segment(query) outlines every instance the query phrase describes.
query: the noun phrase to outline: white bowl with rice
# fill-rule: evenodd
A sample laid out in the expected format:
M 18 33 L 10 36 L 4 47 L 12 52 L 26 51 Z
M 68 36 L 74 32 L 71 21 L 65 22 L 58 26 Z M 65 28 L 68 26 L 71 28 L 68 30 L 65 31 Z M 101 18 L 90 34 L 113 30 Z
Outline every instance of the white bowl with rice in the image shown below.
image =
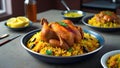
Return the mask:
M 109 64 L 109 66 L 111 66 L 110 68 L 112 67 L 114 68 L 113 66 L 117 66 L 117 63 L 114 62 L 117 60 L 117 57 L 115 57 L 115 55 L 120 54 L 120 50 L 113 50 L 113 51 L 110 51 L 106 53 L 101 58 L 100 62 L 101 62 L 101 64 L 104 68 L 109 68 L 108 65 Z M 108 63 L 108 60 L 111 58 L 110 62 Z M 120 55 L 119 55 L 119 58 L 120 58 Z M 118 67 L 115 67 L 118 68 Z M 113 56 L 114 56 L 114 57 Z M 116 60 L 115 59 L 116 59 Z

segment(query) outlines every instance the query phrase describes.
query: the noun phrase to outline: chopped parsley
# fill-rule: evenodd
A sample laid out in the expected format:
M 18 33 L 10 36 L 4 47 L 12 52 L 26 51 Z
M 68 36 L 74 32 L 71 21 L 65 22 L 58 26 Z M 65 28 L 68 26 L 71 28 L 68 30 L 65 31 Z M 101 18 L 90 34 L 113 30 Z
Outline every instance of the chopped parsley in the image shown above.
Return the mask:
M 66 26 L 64 27 L 68 26 L 66 23 L 62 22 L 57 22 L 62 26 Z
M 68 52 L 72 52 L 73 50 L 74 49 L 70 48 L 69 47 Z
M 120 63 L 120 58 L 119 59 L 118 57 L 117 62 Z
M 113 13 L 109 11 L 105 11 L 104 13 L 111 16 L 112 14 Z

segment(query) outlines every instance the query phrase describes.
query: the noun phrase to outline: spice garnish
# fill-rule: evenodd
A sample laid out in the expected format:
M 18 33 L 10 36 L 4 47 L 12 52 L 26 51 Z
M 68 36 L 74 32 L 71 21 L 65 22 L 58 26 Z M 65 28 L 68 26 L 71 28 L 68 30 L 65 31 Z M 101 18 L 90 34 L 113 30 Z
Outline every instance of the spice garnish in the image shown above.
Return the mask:
M 109 11 L 105 11 L 104 13 L 111 16 L 112 14 L 113 13 Z
M 70 48 L 69 47 L 68 52 L 72 52 L 73 50 L 74 49 Z
M 57 22 L 62 26 L 66 26 L 64 27 L 68 26 L 66 23 L 62 22 Z

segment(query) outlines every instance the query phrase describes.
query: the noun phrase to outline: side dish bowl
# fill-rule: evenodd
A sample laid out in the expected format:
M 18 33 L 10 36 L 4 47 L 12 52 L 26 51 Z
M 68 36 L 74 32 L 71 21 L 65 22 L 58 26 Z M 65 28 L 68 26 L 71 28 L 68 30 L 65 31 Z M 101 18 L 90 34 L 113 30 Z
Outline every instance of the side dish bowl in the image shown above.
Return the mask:
M 58 63 L 56 64 L 65 63 L 72 63 L 80 61 L 84 59 L 88 59 L 90 57 L 94 55 L 99 51 L 101 50 L 101 49 L 104 45 L 104 40 L 103 36 L 95 32 L 89 30 L 85 30 L 83 31 L 92 35 L 98 39 L 100 46 L 95 50 L 81 55 L 71 56 L 67 56 L 63 57 L 61 56 L 57 56 L 43 55 L 39 53 L 33 51 L 28 48 L 27 47 L 26 45 L 28 41 L 35 33 L 40 31 L 40 29 L 36 29 L 38 30 L 34 30 L 28 33 L 21 38 L 21 44 L 23 48 L 27 51 L 29 52 L 27 53 L 29 53 L 34 57 L 40 60 L 41 61 L 47 62 L 50 63 Z
M 64 19 L 68 19 L 76 23 L 80 21 L 82 18 L 82 17 L 86 15 L 86 13 L 82 11 L 78 10 L 69 10 L 71 11 L 65 10 L 67 11 L 64 11 L 61 13 Z M 69 16 L 64 15 L 67 14 Z M 74 14 L 75 12 L 75 16 Z M 72 15 L 72 13 L 73 13 L 73 14 Z
M 10 27 L 6 24 L 8 23 L 6 21 L 4 25 L 8 28 L 15 31 L 20 31 L 24 30 L 28 28 L 32 25 L 32 22 L 30 20 L 29 25 L 25 26 L 26 27 L 14 28 Z
M 109 68 L 107 66 L 107 61 L 109 57 L 115 55 L 116 54 L 120 54 L 120 50 L 114 50 L 106 53 L 102 56 L 100 61 L 102 66 L 105 68 Z
M 119 28 L 105 28 L 93 26 L 89 24 L 88 25 L 88 20 L 89 20 L 95 15 L 88 15 L 90 16 L 86 16 L 82 18 L 82 23 L 89 27 L 99 31 L 107 32 L 111 32 L 118 31 L 120 30 L 120 26 Z

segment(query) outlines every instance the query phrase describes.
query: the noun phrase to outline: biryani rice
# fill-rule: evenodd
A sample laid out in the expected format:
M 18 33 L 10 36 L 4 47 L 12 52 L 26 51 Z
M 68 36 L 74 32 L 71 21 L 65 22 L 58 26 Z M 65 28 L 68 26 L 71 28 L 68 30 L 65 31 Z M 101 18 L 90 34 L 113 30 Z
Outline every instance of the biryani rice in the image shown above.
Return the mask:
M 110 28 L 115 28 L 120 27 L 120 24 L 119 23 L 115 23 L 111 22 L 102 23 L 98 21 L 97 21 L 95 17 L 91 18 L 89 21 L 88 19 L 88 24 L 92 25 L 93 26 L 99 27 Z
M 120 54 L 116 54 L 114 55 L 109 57 L 108 61 L 107 59 L 107 64 L 108 68 L 120 68 Z
M 40 39 L 40 32 L 37 32 L 37 33 L 33 35 L 27 43 L 27 47 L 32 50 L 38 53 L 46 55 L 47 54 L 47 55 L 58 56 L 72 56 L 79 55 L 90 52 L 98 48 L 99 47 L 99 43 L 97 39 L 93 36 L 87 33 L 84 33 L 84 39 L 82 39 L 81 43 L 75 43 L 72 47 L 67 50 L 63 49 L 59 47 L 52 47 L 52 45 L 48 44 L 50 43 L 45 42 Z M 49 50 L 51 54 L 49 54 L 45 53 L 48 51 L 49 53 Z
M 102 11 L 96 14 L 90 19 L 88 20 L 88 24 L 92 25 L 93 26 L 105 28 L 116 28 L 120 27 L 120 16 L 116 15 L 114 12 L 108 11 Z

